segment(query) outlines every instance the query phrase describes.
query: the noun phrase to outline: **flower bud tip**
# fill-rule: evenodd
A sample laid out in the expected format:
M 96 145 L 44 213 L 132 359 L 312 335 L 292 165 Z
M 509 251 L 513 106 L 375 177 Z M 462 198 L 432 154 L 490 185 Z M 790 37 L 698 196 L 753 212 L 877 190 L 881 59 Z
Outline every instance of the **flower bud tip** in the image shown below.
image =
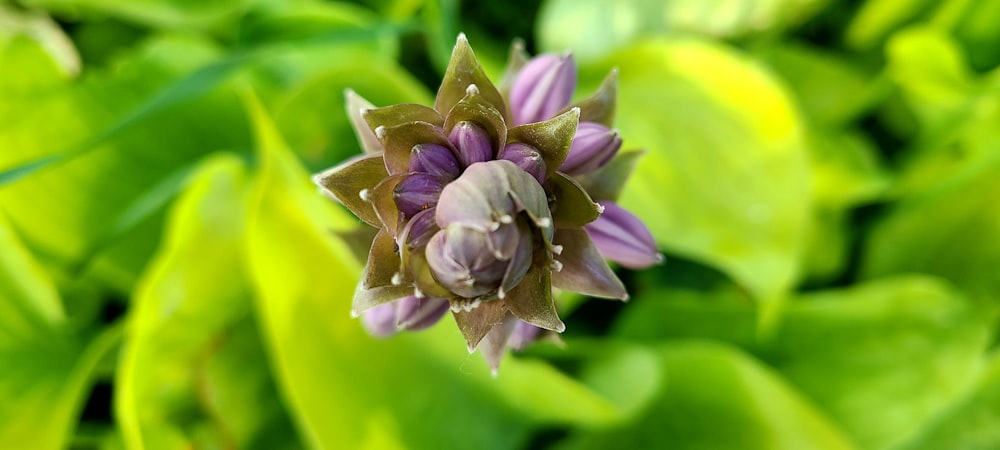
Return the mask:
M 561 255 L 562 252 L 564 248 L 562 245 L 554 245 L 551 247 L 551 251 L 556 255 Z
M 556 272 L 560 272 L 563 268 L 563 263 L 557 260 L 553 259 L 551 265 L 551 269 Z

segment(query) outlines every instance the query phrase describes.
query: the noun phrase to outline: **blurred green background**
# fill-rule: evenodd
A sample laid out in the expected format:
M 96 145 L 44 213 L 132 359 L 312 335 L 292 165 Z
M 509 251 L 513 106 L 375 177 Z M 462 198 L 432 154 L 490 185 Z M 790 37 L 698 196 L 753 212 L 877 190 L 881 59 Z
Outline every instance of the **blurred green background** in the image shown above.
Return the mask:
M 0 0 L 0 449 L 440 449 L 1000 449 L 1000 358 L 996 343 L 1000 296 L 1000 1 L 930 0 L 566 0 L 491 2 L 444 0 L 291 1 L 263 0 Z M 456 36 L 464 30 L 488 72 L 500 76 L 512 38 L 523 37 L 532 52 L 573 50 L 580 67 L 579 97 L 589 93 L 612 66 L 621 70 L 617 125 L 628 146 L 649 149 L 622 200 L 648 223 L 669 261 L 645 272 L 619 271 L 633 296 L 629 303 L 564 298 L 565 348 L 542 342 L 505 359 L 495 380 L 448 319 L 431 330 L 379 340 L 368 337 L 347 311 L 361 265 L 329 230 L 349 231 L 358 221 L 318 193 L 308 176 L 360 151 L 344 113 L 343 91 L 350 86 L 377 105 L 431 101 Z

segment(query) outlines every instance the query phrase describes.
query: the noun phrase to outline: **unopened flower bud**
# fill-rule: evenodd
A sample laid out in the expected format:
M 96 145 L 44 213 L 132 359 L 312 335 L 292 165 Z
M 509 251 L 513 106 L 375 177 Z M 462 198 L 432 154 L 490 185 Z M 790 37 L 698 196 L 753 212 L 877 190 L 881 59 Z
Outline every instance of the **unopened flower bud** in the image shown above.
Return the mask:
M 488 161 L 493 159 L 493 151 L 488 133 L 478 125 L 467 121 L 462 121 L 455 125 L 450 134 L 449 139 L 454 146 L 458 149 L 458 159 L 464 168 L 474 163 Z
M 454 293 L 465 298 L 475 298 L 495 292 L 500 288 L 511 262 L 526 266 L 512 268 L 510 272 L 522 275 L 530 264 L 530 259 L 513 258 L 509 261 L 497 257 L 496 253 L 490 250 L 493 246 L 490 242 L 489 231 L 471 228 L 458 224 L 453 224 L 435 235 L 428 244 L 426 250 L 427 260 L 437 281 Z M 518 247 L 523 247 L 526 242 L 530 249 L 530 235 L 521 234 L 515 229 Z
M 603 125 L 593 122 L 581 122 L 579 126 L 568 155 L 559 170 L 569 175 L 578 175 L 592 172 L 602 167 L 612 159 L 621 147 L 622 141 L 617 132 Z
M 506 145 L 499 155 L 499 159 L 504 159 L 512 162 L 520 168 L 535 178 L 540 183 L 544 182 L 547 168 L 540 152 L 536 149 L 526 144 L 520 143 L 511 143 Z
M 658 251 L 653 237 L 648 229 L 639 218 L 612 202 L 599 202 L 604 208 L 604 212 L 594 221 L 585 225 L 584 228 L 598 250 L 604 257 L 629 268 L 638 269 L 647 267 L 662 262 L 663 258 Z
M 507 342 L 508 347 L 516 351 L 520 351 L 536 340 L 542 330 L 538 327 L 522 320 L 518 320 L 515 325 Z
M 397 328 L 414 331 L 427 328 L 438 322 L 449 309 L 449 303 L 446 299 L 426 297 L 420 298 L 413 296 L 408 296 L 398 300 L 396 307 L 396 322 Z
M 422 211 L 433 207 L 437 204 L 443 185 L 440 179 L 432 175 L 425 173 L 413 173 L 400 182 L 396 187 L 394 191 L 394 196 L 397 206 L 407 219 Z
M 415 145 L 411 152 L 409 171 L 427 173 L 445 180 L 451 180 L 457 177 L 461 171 L 454 153 L 446 147 L 438 144 L 428 143 Z
M 511 86 L 510 97 L 510 104 L 513 115 L 514 125 L 538 122 L 549 119 L 568 105 L 576 84 L 576 68 L 571 55 L 544 54 L 534 58 L 523 67 Z
M 431 238 L 439 229 L 435 220 L 435 208 L 431 208 L 420 212 L 413 216 L 407 223 L 400 234 L 400 240 L 397 242 L 401 245 L 406 245 L 410 248 L 422 248 L 429 242 Z
M 392 303 L 386 303 L 369 309 L 362 313 L 362 323 L 368 333 L 377 337 L 388 337 L 393 335 L 397 332 L 396 319 L 396 305 Z

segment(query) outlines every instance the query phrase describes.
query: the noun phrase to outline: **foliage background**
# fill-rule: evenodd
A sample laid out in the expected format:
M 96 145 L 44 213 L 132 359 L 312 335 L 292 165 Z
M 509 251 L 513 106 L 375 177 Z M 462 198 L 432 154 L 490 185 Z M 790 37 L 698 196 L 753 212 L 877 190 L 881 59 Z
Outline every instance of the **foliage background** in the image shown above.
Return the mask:
M 953 0 L 675 0 L 462 2 L 455 0 L 367 0 L 353 3 L 311 0 L 9 0 L 0 2 L 0 449 L 368 448 L 1000 449 L 1000 360 L 996 348 L 1000 268 L 1000 2 Z M 629 304 L 564 298 L 565 349 L 543 342 L 505 360 L 495 380 L 450 324 L 384 341 L 368 338 L 347 310 L 360 265 L 328 230 L 349 230 L 359 222 L 318 194 L 307 176 L 359 151 L 344 114 L 342 92 L 350 86 L 377 105 L 430 101 L 458 31 L 466 31 L 484 66 L 498 77 L 511 39 L 522 36 L 533 51 L 574 51 L 581 68 L 581 96 L 591 91 L 610 67 L 620 68 L 619 127 L 628 146 L 649 149 L 623 201 L 649 223 L 669 262 L 644 272 L 619 271 L 634 297 Z

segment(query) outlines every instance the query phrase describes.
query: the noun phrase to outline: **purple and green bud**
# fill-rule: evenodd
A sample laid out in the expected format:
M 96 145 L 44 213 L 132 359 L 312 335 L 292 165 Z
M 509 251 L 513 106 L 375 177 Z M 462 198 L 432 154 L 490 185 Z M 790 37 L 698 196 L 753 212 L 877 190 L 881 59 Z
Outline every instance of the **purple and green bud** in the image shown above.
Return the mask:
M 446 299 L 426 297 L 407 296 L 401 299 L 396 302 L 396 328 L 414 331 L 424 329 L 430 327 L 443 317 L 445 313 L 449 310 L 449 303 Z
M 559 170 L 570 175 L 581 175 L 593 172 L 607 164 L 617 153 L 623 143 L 617 132 L 601 124 L 593 122 L 581 122 L 579 126 L 568 155 Z
M 352 92 L 348 93 L 348 113 L 366 153 L 314 177 L 327 193 L 377 231 L 369 246 L 368 259 L 353 298 L 352 314 L 361 316 L 365 328 L 375 336 L 389 336 L 401 330 L 418 330 L 432 325 L 450 310 L 471 351 L 479 347 L 493 370 L 508 348 L 521 349 L 544 333 L 562 333 L 566 326 L 559 318 L 552 292 L 554 287 L 599 297 L 627 299 L 627 292 L 604 258 L 609 258 L 629 267 L 641 267 L 661 261 L 650 233 L 637 218 L 613 203 L 633 164 L 624 154 L 616 156 L 622 141 L 612 127 L 617 81 L 613 72 L 594 95 L 574 105 L 569 104 L 577 80 L 572 56 L 547 54 L 530 60 L 525 56 L 511 64 L 502 93 L 487 77 L 463 35 L 459 38 L 433 107 L 407 104 L 377 108 Z
M 448 148 L 439 144 L 427 143 L 423 143 L 414 146 L 411 151 L 409 170 L 411 172 L 417 172 L 426 173 L 447 181 L 454 179 L 462 172 L 454 153 Z
M 638 217 L 613 202 L 601 201 L 600 204 L 604 207 L 604 211 L 598 219 L 585 225 L 585 229 L 600 253 L 605 257 L 626 267 L 636 269 L 645 268 L 662 262 L 663 258 L 657 249 L 655 241 L 651 233 Z
M 499 155 L 499 159 L 507 160 L 512 162 L 521 169 L 531 175 L 540 183 L 544 182 L 547 168 L 543 159 L 539 151 L 533 147 L 529 145 L 521 143 L 511 143 L 506 145 Z
M 420 212 L 433 207 L 437 205 L 438 199 L 443 188 L 443 184 L 440 178 L 430 174 L 417 172 L 411 174 L 402 180 L 394 189 L 394 198 L 399 211 L 403 213 L 405 218 L 411 218 Z
M 471 122 L 463 121 L 455 125 L 449 136 L 449 140 L 458 150 L 458 158 L 463 167 L 467 167 L 475 163 L 493 160 L 494 156 L 489 134 L 481 127 Z
M 576 67 L 571 55 L 543 54 L 531 60 L 522 68 L 514 80 L 510 90 L 510 106 L 512 111 L 514 125 L 519 125 L 538 122 L 549 119 L 568 106 L 576 85 Z

